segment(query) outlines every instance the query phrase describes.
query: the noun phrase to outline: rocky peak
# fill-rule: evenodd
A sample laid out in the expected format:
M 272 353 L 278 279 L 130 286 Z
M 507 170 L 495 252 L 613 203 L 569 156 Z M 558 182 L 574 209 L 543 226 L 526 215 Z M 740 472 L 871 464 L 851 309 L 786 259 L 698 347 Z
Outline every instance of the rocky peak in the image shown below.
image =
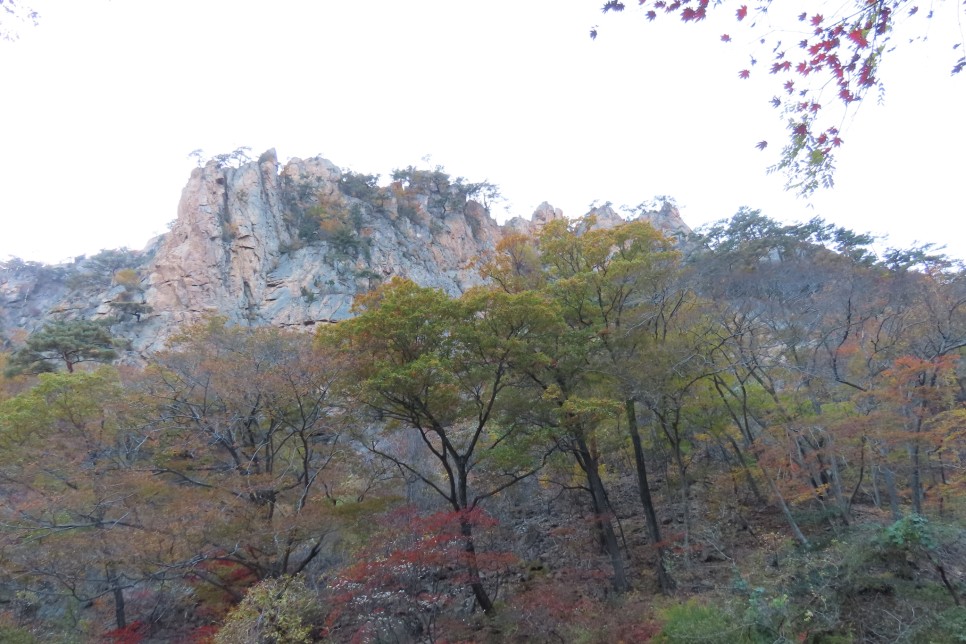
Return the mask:
M 476 266 L 508 232 L 534 234 L 549 222 L 565 218 L 563 212 L 544 201 L 527 220 L 516 216 L 501 227 L 475 196 L 492 185 L 468 183 L 437 170 L 404 169 L 395 173 L 391 185 L 377 186 L 376 177 L 343 171 L 325 158 L 291 159 L 281 169 L 274 149 L 254 161 L 238 163 L 237 155 L 222 155 L 193 170 L 183 190 L 174 227 L 143 252 L 111 251 L 61 267 L 24 265 L 0 270 L 0 324 L 7 330 L 17 327 L 32 331 L 46 315 L 112 319 L 112 333 L 130 340 L 132 350 L 139 353 L 160 349 L 175 328 L 210 314 L 223 315 L 232 323 L 306 328 L 350 316 L 354 296 L 396 275 L 456 295 L 482 282 Z M 673 206 L 667 203 L 659 210 L 638 215 L 666 232 L 683 236 L 690 232 Z M 608 205 L 591 210 L 600 226 L 614 226 L 624 220 Z
M 595 219 L 595 227 L 600 228 L 607 229 L 615 227 L 627 221 L 622 217 L 612 208 L 610 204 L 606 204 L 602 206 L 592 207 L 588 215 Z
M 372 177 L 343 172 L 323 158 L 292 159 L 280 171 L 275 153 L 272 149 L 253 162 L 233 168 L 213 161 L 193 172 L 182 194 L 176 223 L 149 265 L 145 301 L 154 312 L 141 328 L 137 349 L 154 349 L 169 329 L 214 311 L 237 323 L 304 327 L 349 316 L 354 295 L 396 274 L 456 294 L 480 282 L 473 261 L 494 247 L 503 231 L 482 205 L 471 199 L 467 189 L 441 172 L 414 171 L 410 179 L 379 188 Z
M 256 162 L 234 168 L 212 161 L 193 171 L 183 192 L 178 208 L 178 217 L 170 233 L 166 235 L 149 267 L 148 287 L 144 299 L 168 322 L 176 322 L 195 314 L 237 308 L 248 309 L 264 296 L 267 274 L 274 269 L 283 247 L 291 244 L 291 232 L 285 224 L 277 161 L 274 150 L 269 150 Z M 326 175 L 315 173 L 320 181 Z
M 544 201 L 535 209 L 529 220 L 519 217 L 514 217 L 505 224 L 506 228 L 515 232 L 525 234 L 535 234 L 544 226 L 551 221 L 565 218 L 562 209 L 552 207 L 548 202 Z
M 685 239 L 691 235 L 693 231 L 684 221 L 677 206 L 670 201 L 663 201 L 660 210 L 653 210 L 643 213 L 639 218 L 646 220 L 657 229 L 661 231 L 666 235 L 676 237 L 680 240 Z
M 659 209 L 647 209 L 640 207 L 636 209 L 638 213 L 636 217 L 631 217 L 631 221 L 645 221 L 668 236 L 682 240 L 691 235 L 692 229 L 683 221 L 677 208 L 672 202 L 664 200 Z M 596 219 L 595 226 L 601 228 L 612 228 L 628 220 L 618 214 L 609 203 L 604 205 L 592 207 L 588 214 Z

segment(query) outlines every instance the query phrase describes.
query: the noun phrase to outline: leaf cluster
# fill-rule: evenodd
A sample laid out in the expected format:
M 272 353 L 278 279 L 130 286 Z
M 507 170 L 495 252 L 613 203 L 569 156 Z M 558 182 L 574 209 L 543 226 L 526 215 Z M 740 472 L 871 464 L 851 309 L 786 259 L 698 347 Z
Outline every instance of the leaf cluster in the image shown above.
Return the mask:
M 8 377 L 24 373 L 41 373 L 56 370 L 61 364 L 71 373 L 76 365 L 83 362 L 107 362 L 113 360 L 117 355 L 113 348 L 114 340 L 105 326 L 98 322 L 86 320 L 73 320 L 71 321 L 56 321 L 45 324 L 43 328 L 28 337 L 25 346 L 13 353 L 8 361 L 5 373 Z

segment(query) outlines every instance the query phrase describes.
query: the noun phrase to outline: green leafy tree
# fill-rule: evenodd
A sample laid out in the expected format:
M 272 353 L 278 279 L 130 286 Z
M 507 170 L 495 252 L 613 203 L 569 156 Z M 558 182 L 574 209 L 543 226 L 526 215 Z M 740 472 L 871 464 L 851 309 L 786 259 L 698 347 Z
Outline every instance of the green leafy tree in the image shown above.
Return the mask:
M 585 333 L 592 342 L 587 348 L 588 372 L 608 374 L 615 387 L 612 394 L 623 407 L 634 451 L 638 488 L 650 537 L 658 549 L 657 573 L 662 590 L 670 591 L 674 584 L 663 565 L 664 550 L 648 481 L 646 463 L 635 408 L 639 396 L 632 381 L 627 378 L 629 361 L 647 353 L 653 337 L 661 335 L 661 326 L 674 309 L 676 293 L 669 286 L 678 258 L 669 242 L 646 222 L 630 222 L 611 228 L 597 227 L 596 219 L 591 216 L 568 226 L 562 221 L 550 223 L 541 233 L 540 245 L 552 292 L 561 298 L 568 326 Z
M 339 179 L 339 186 L 344 195 L 372 203 L 379 198 L 380 189 L 378 183 L 379 179 L 379 175 L 356 173 L 347 170 Z
M 77 364 L 85 362 L 107 362 L 113 360 L 117 355 L 113 348 L 113 338 L 103 324 L 89 320 L 52 321 L 28 337 L 25 346 L 13 353 L 8 362 L 5 372 L 8 376 L 23 373 L 39 373 L 55 371 L 61 363 L 69 373 L 73 373 Z
M 358 304 L 360 315 L 320 331 L 320 341 L 347 359 L 349 380 L 347 395 L 373 412 L 370 420 L 382 421 L 382 435 L 361 435 L 367 449 L 388 460 L 438 494 L 458 517 L 464 544 L 468 584 L 483 611 L 493 611 L 493 601 L 480 576 L 470 514 L 483 501 L 533 474 L 542 467 L 542 458 L 531 459 L 530 427 L 506 412 L 515 403 L 525 375 L 512 367 L 545 359 L 532 345 L 534 338 L 554 333 L 553 306 L 537 294 L 511 294 L 490 290 L 474 290 L 455 301 L 442 292 L 396 278 L 363 297 Z M 413 457 L 397 446 L 409 436 L 422 451 Z
M 512 235 L 500 245 L 483 272 L 504 290 L 525 292 L 531 288 L 540 291 L 557 304 L 563 331 L 541 349 L 553 359 L 529 375 L 543 391 L 542 399 L 556 401 L 554 414 L 560 448 L 573 456 L 586 477 L 601 540 L 613 563 L 615 587 L 623 591 L 629 586 L 611 523 L 608 498 L 600 472 L 603 464 L 598 435 L 617 415 L 624 414 L 634 449 L 635 472 L 649 534 L 658 551 L 656 568 L 661 588 L 668 592 L 674 585 L 663 563 L 663 541 L 648 483 L 647 467 L 635 409 L 639 397 L 629 364 L 640 367 L 635 356 L 647 353 L 647 346 L 660 331 L 658 321 L 667 317 L 675 306 L 669 281 L 675 270 L 678 255 L 668 241 L 646 222 L 630 222 L 608 228 L 599 227 L 593 215 L 576 222 L 554 221 L 545 226 L 536 240 Z
M 427 210 L 444 217 L 453 212 L 459 212 L 465 207 L 468 199 L 477 199 L 487 211 L 497 202 L 503 200 L 498 187 L 487 181 L 469 184 L 462 176 L 454 178 L 445 172 L 443 166 L 438 165 L 432 170 L 422 170 L 409 165 L 407 168 L 394 170 L 391 176 L 394 183 L 402 214 L 408 212 L 411 219 L 422 197 Z
M 101 597 L 113 598 L 115 623 L 119 629 L 127 625 L 125 593 L 151 579 L 163 579 L 161 559 L 170 546 L 165 529 L 169 519 L 154 512 L 156 497 L 150 478 L 136 467 L 141 440 L 128 429 L 128 406 L 115 370 L 103 367 L 90 373 L 42 373 L 36 386 L 0 404 L 0 494 L 4 499 L 0 522 L 3 576 L 13 589 L 88 603 Z
M 116 249 L 109 249 L 101 251 L 87 260 L 88 268 L 97 278 L 108 281 L 113 286 L 116 282 L 116 277 L 119 271 L 132 268 L 137 265 L 139 258 L 136 252 L 123 247 Z

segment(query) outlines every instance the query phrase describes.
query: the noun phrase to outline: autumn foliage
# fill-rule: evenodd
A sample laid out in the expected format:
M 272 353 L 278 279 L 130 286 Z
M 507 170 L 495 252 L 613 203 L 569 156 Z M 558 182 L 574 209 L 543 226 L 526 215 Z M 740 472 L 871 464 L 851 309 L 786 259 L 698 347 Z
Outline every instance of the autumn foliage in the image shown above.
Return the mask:
M 331 631 L 353 631 L 352 639 L 357 641 L 378 640 L 410 634 L 420 637 L 436 638 L 440 628 L 439 622 L 448 608 L 467 599 L 466 590 L 471 582 L 465 526 L 471 525 L 477 541 L 485 540 L 487 530 L 496 526 L 496 521 L 478 509 L 464 512 L 440 512 L 424 515 L 411 506 L 404 506 L 383 517 L 376 532 L 371 535 L 366 546 L 359 553 L 359 562 L 345 569 L 330 585 L 332 610 L 327 620 Z M 490 583 L 496 582 L 517 563 L 513 554 L 489 550 L 473 554 L 475 571 Z
M 879 71 L 902 40 L 927 39 L 929 20 L 942 20 L 944 15 L 939 7 L 922 7 L 908 0 L 871 1 L 861 0 L 834 5 L 799 11 L 765 0 L 750 5 L 737 2 L 711 2 L 707 0 L 637 0 L 648 22 L 663 17 L 676 17 L 685 23 L 703 22 L 712 11 L 734 11 L 735 25 L 753 44 L 749 53 L 750 67 L 737 71 L 739 79 L 750 79 L 753 73 L 766 73 L 777 77 L 777 88 L 771 101 L 787 125 L 789 138 L 778 160 L 769 170 L 783 172 L 788 178 L 787 188 L 804 195 L 833 185 L 836 151 L 843 143 L 840 130 L 854 103 L 864 100 L 874 90 L 880 94 L 884 91 Z M 619 0 L 608 0 L 602 7 L 604 12 L 623 12 L 627 5 Z M 952 74 L 957 74 L 965 67 L 966 58 L 953 56 Z M 732 44 L 737 39 L 733 32 L 721 35 L 721 42 Z M 756 146 L 764 151 L 769 142 L 761 140 Z M 954 52 L 963 44 L 957 41 L 951 45 Z M 594 26 L 590 35 L 596 39 L 599 30 Z M 954 2 L 951 11 L 958 11 Z
M 18 375 L 0 388 L 0 632 L 5 641 L 334 641 L 714 641 L 825 641 L 853 637 L 950 641 L 962 622 L 966 436 L 963 351 L 966 346 L 966 269 L 928 247 L 872 253 L 870 238 L 817 220 L 787 226 L 746 209 L 678 245 L 642 221 L 602 227 L 596 217 L 547 223 L 536 236 L 507 235 L 479 265 L 487 283 L 456 296 L 395 278 L 358 298 L 353 317 L 310 334 L 232 325 L 217 317 L 187 326 L 142 365 Z

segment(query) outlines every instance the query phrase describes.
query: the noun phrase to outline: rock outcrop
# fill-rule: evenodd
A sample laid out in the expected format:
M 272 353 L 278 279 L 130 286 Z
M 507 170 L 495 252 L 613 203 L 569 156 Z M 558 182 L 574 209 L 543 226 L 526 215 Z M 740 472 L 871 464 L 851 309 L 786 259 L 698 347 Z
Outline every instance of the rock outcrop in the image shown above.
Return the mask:
M 212 312 L 237 323 L 304 327 L 349 317 L 354 295 L 396 275 L 455 294 L 481 282 L 474 261 L 493 248 L 503 232 L 483 206 L 469 198 L 464 189 L 441 173 L 425 173 L 383 188 L 354 175 L 344 175 L 330 162 L 320 158 L 291 160 L 280 172 L 273 149 L 254 162 L 235 168 L 211 162 L 193 172 L 183 192 L 177 220 L 146 269 L 149 275 L 144 299 L 154 313 L 146 317 L 136 345 L 140 349 L 153 349 L 168 329 Z
M 255 160 L 232 167 L 226 154 L 193 171 L 184 189 L 173 228 L 145 251 L 80 259 L 71 266 L 0 271 L 1 325 L 32 330 L 45 315 L 56 312 L 63 317 L 98 317 L 114 319 L 113 333 L 129 340 L 132 351 L 141 353 L 159 349 L 177 327 L 214 313 L 238 324 L 308 327 L 349 317 L 355 295 L 397 275 L 456 295 L 482 282 L 476 266 L 507 232 L 534 234 L 550 221 L 564 218 L 564 213 L 544 201 L 529 219 L 514 217 L 501 227 L 485 207 L 473 199 L 479 186 L 452 179 L 442 172 L 406 169 L 388 186 L 378 186 L 373 176 L 345 173 L 325 158 L 293 159 L 280 168 L 274 149 Z M 666 203 L 661 210 L 640 215 L 668 233 L 682 235 L 690 232 L 673 207 Z M 593 209 L 599 226 L 612 226 L 624 220 L 608 206 Z M 122 266 L 134 272 L 117 279 Z

